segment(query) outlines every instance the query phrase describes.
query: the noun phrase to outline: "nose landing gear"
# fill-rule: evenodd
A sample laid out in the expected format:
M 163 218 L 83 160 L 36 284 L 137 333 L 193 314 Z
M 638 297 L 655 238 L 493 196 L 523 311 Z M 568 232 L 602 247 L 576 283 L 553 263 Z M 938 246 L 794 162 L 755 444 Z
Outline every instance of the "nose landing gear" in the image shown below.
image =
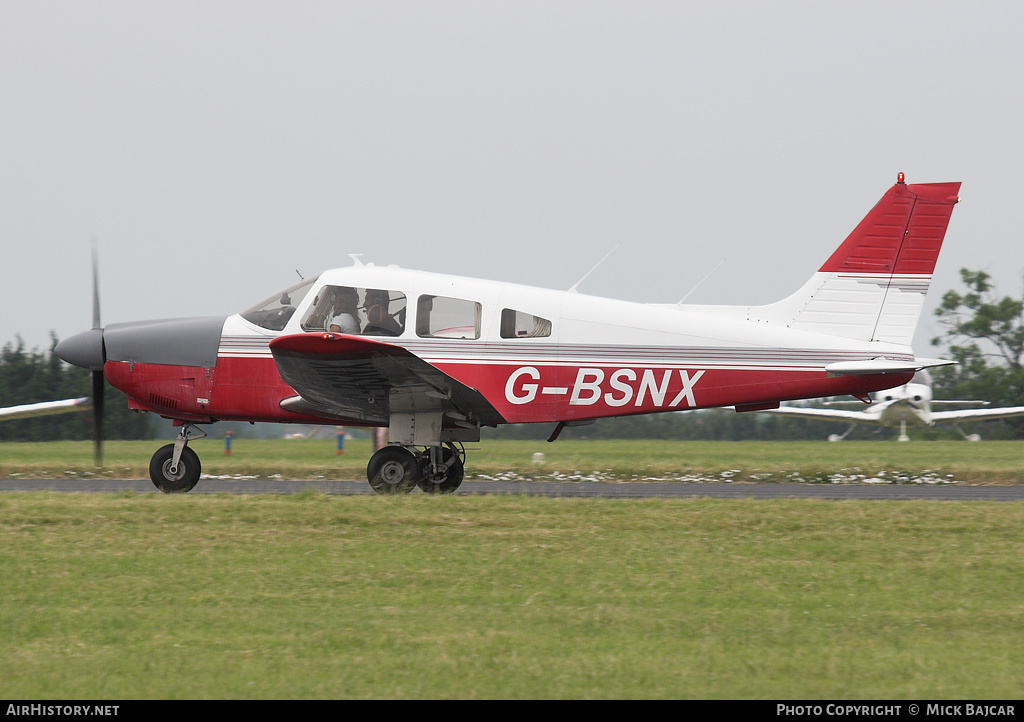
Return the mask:
M 191 490 L 198 482 L 201 472 L 201 464 L 197 454 L 186 446 L 189 440 L 206 437 L 207 433 L 189 423 L 184 423 L 175 442 L 162 447 L 152 456 L 149 468 L 151 479 L 156 488 L 165 493 L 185 493 Z

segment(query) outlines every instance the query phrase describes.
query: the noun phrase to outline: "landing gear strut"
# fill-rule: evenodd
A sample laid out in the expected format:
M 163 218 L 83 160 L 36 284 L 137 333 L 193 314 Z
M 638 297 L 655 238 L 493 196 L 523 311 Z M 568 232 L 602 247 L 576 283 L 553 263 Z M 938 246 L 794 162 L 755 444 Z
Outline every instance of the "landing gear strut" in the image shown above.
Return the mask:
M 834 434 L 830 434 L 827 441 L 833 442 L 837 442 L 845 439 L 848 434 L 853 430 L 856 424 L 851 424 L 849 428 L 841 435 Z
M 162 447 L 152 456 L 149 468 L 151 479 L 157 489 L 165 493 L 185 493 L 191 490 L 198 482 L 201 472 L 201 464 L 197 454 L 186 446 L 189 440 L 206 437 L 207 433 L 187 422 L 182 427 L 175 442 Z
M 976 442 L 981 440 L 980 434 L 968 434 L 963 431 L 958 424 L 953 424 L 954 427 L 966 441 L 972 442 Z
M 426 493 L 452 493 L 461 485 L 464 475 L 464 450 L 447 441 L 443 446 L 429 446 L 422 450 L 410 446 L 390 445 L 378 450 L 371 458 L 367 467 L 367 477 L 371 487 L 377 494 L 389 494 L 408 493 L 416 486 Z
M 464 475 L 464 450 L 456 449 L 453 444 L 448 443 L 443 447 L 438 446 L 428 447 L 427 456 L 422 463 L 422 478 L 418 480 L 417 484 L 422 491 L 433 494 L 440 493 L 452 493 L 461 485 Z

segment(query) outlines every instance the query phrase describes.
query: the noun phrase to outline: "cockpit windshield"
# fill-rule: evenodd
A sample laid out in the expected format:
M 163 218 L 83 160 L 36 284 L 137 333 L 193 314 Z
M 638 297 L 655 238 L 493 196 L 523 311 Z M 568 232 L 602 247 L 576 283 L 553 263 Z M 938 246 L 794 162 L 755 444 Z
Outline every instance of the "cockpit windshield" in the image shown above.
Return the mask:
M 244 312 L 241 314 L 244 319 L 262 328 L 273 331 L 282 331 L 301 302 L 317 279 L 315 278 L 306 279 Z

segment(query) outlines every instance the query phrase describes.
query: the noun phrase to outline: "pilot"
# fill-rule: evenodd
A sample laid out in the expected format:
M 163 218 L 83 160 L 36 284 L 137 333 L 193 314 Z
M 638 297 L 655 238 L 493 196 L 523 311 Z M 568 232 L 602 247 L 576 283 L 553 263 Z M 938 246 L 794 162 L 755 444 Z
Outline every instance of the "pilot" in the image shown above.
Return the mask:
M 367 323 L 363 333 L 370 335 L 399 336 L 403 329 L 389 313 L 390 295 L 388 291 L 384 290 L 368 289 L 365 294 L 363 307 L 366 313 Z
M 351 334 L 360 334 L 360 323 L 358 319 L 358 292 L 352 287 L 337 287 L 334 292 L 333 315 L 328 327 L 329 331 Z

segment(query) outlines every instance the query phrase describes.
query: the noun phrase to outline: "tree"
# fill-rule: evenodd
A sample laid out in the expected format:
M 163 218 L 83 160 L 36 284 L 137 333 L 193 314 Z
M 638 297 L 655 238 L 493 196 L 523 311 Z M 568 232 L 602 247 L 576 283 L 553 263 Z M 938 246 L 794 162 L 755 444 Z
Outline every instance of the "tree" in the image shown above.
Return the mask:
M 945 338 L 954 340 L 965 339 L 986 342 L 994 351 L 986 351 L 975 344 L 960 348 L 971 349 L 971 355 L 979 354 L 1000 359 L 1010 370 L 1019 371 L 1024 367 L 1024 299 L 1014 299 L 1008 296 L 998 298 L 990 276 L 983 271 L 960 270 L 961 280 L 969 288 L 968 293 L 962 295 L 953 290 L 947 291 L 935 313 L 946 328 Z M 942 338 L 933 339 L 933 344 L 939 345 Z
M 988 401 L 995 405 L 1024 405 L 1024 298 L 999 297 L 990 275 L 985 272 L 961 269 L 960 276 L 968 292 L 947 291 L 935 313 L 945 330 L 944 334 L 931 340 L 934 346 L 948 345 L 950 355 L 957 365 L 940 369 L 933 374 L 937 398 L 945 397 L 973 398 Z M 1024 438 L 1024 419 L 1003 419 L 1003 426 L 1010 430 L 1014 438 Z

